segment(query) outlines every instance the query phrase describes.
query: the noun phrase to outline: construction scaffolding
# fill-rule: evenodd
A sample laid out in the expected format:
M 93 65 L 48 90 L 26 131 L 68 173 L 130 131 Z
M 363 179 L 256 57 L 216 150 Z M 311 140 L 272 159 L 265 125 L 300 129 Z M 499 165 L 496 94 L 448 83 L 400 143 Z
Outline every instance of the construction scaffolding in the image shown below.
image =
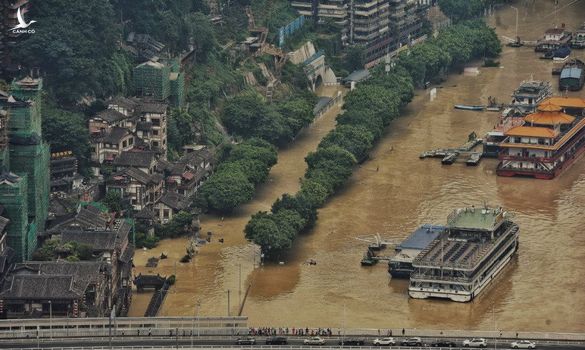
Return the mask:
M 28 186 L 26 176 L 21 176 L 11 173 L 3 173 L 0 177 L 0 202 L 4 208 L 4 216 L 9 217 L 10 223 L 7 228 L 7 242 L 10 247 L 15 250 L 18 261 L 23 261 L 29 259 L 32 254 L 33 247 L 36 247 L 36 232 L 31 234 L 29 228 L 27 191 Z
M 37 144 L 27 145 L 18 145 L 13 143 L 15 139 L 11 139 L 10 152 L 10 156 L 11 172 L 15 173 L 21 176 L 27 176 L 28 180 L 27 198 L 28 204 L 28 212 L 29 218 L 37 223 L 38 229 L 43 230 L 45 220 L 47 219 L 49 202 L 50 183 L 49 166 L 50 153 L 49 146 L 45 143 L 41 142 Z
M 171 69 L 169 66 L 159 62 L 148 61 L 137 66 L 133 69 L 133 81 L 137 96 L 143 97 L 148 96 L 160 101 L 165 100 L 171 95 L 171 88 L 170 77 Z

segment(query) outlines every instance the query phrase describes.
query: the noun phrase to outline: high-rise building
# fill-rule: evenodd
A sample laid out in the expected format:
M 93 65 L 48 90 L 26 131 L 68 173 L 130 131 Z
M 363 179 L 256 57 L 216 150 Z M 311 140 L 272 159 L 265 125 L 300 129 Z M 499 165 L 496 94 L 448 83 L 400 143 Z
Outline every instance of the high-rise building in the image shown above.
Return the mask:
M 359 45 L 365 47 L 366 61 L 371 62 L 397 50 L 402 46 L 406 45 L 423 36 L 423 23 L 426 12 L 430 5 L 431 0 L 294 0 L 291 4 L 301 14 L 319 21 L 328 20 L 341 26 L 340 34 L 343 45 Z
M 41 120 L 41 101 L 42 79 L 28 77 L 12 83 L 8 98 L 2 103 L 7 111 L 8 129 L 9 166 L 4 174 L 0 191 L 0 205 L 20 209 L 14 210 L 7 210 L 7 217 L 10 221 L 8 228 L 8 243 L 16 252 L 18 259 L 22 261 L 30 258 L 36 246 L 36 238 L 38 233 L 44 229 L 48 213 L 49 189 L 49 146 L 42 141 Z M 26 220 L 22 219 L 22 215 L 26 216 Z

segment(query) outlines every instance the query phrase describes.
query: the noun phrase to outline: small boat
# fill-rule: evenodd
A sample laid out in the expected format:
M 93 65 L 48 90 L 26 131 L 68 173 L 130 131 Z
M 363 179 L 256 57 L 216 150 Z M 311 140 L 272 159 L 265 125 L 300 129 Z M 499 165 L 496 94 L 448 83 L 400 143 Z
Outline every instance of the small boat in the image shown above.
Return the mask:
M 457 157 L 457 154 L 455 153 L 448 153 L 441 161 L 441 163 L 445 165 L 450 165 L 454 163 Z
M 486 111 L 494 112 L 498 112 L 502 109 L 501 108 L 500 106 L 491 106 L 486 108 Z
M 481 153 L 472 153 L 469 158 L 469 159 L 466 160 L 466 165 L 469 166 L 476 166 L 478 165 L 481 158 Z
M 467 110 L 481 111 L 485 109 L 485 106 L 481 105 L 465 105 L 458 104 L 454 105 L 455 110 L 456 109 Z
M 376 264 L 377 262 L 377 260 L 367 256 L 364 256 L 361 261 L 361 265 L 364 266 L 372 266 Z
M 553 52 L 553 60 L 556 61 L 565 61 L 570 56 L 571 50 L 569 47 L 565 46 L 558 49 Z

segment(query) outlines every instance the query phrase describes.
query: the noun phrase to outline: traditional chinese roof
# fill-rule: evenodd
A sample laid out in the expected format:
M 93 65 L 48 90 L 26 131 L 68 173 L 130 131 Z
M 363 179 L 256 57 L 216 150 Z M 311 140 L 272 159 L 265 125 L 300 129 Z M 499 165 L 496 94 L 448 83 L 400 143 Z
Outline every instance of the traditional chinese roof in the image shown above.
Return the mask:
M 118 106 L 127 109 L 131 110 L 135 109 L 138 103 L 133 99 L 128 98 L 120 96 L 116 97 L 115 97 L 108 101 L 108 105 L 111 106 Z
M 117 127 L 113 127 L 102 139 L 103 143 L 113 144 L 117 144 L 125 137 L 130 134 L 128 130 L 125 128 Z
M 538 105 L 537 112 L 527 115 L 524 119 L 526 123 L 545 125 L 570 124 L 574 123 L 575 117 L 566 114 L 562 112 L 562 108 L 549 102 Z
M 74 276 L 76 281 L 82 281 L 85 283 L 97 283 L 100 279 L 100 273 L 105 270 L 105 265 L 103 262 L 95 261 L 85 261 L 71 262 L 62 260 L 60 261 L 32 261 L 16 264 L 11 273 L 15 275 L 55 275 Z
M 4 288 L 0 294 L 0 298 L 5 300 L 34 299 L 40 299 L 44 300 L 51 299 L 79 299 L 83 297 L 86 285 L 76 281 L 74 276 L 58 275 L 11 275 L 4 284 Z
M 182 210 L 188 207 L 190 203 L 189 199 L 182 195 L 177 193 L 167 191 L 163 194 L 159 200 L 159 202 L 167 206 L 172 209 L 177 211 Z
M 507 136 L 534 137 L 545 138 L 554 138 L 559 135 L 559 132 L 553 129 L 545 127 L 518 126 L 510 129 L 504 134 Z
M 559 107 L 564 108 L 581 108 L 585 109 L 585 99 L 581 98 L 573 97 L 563 97 L 557 96 L 555 97 L 551 97 L 545 100 L 540 104 L 542 105 L 548 103 L 559 106 Z
M 140 151 L 133 150 L 129 151 L 124 151 L 114 160 L 113 164 L 117 166 L 130 167 L 145 168 L 149 168 L 155 159 L 156 152 L 150 151 Z
M 153 113 L 162 114 L 166 113 L 168 105 L 163 103 L 148 102 L 144 102 L 139 105 L 137 109 L 138 109 L 139 113 Z
M 123 120 L 129 118 L 125 115 L 115 110 L 111 109 L 108 109 L 101 111 L 96 114 L 96 118 L 99 118 L 109 123 L 112 123 Z

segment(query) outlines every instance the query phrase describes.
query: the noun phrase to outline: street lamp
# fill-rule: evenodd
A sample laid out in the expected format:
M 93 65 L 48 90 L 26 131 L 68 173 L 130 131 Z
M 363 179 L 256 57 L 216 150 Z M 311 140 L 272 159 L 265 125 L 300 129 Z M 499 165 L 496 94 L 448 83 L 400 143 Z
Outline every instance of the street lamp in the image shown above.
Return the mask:
M 192 323 L 191 338 L 191 347 L 193 347 L 193 338 L 194 328 L 195 318 L 197 321 L 197 337 L 199 337 L 200 325 L 198 321 L 199 321 L 199 317 L 198 317 L 200 305 L 201 305 L 201 301 L 199 298 L 196 302 L 195 307 L 195 316 Z

